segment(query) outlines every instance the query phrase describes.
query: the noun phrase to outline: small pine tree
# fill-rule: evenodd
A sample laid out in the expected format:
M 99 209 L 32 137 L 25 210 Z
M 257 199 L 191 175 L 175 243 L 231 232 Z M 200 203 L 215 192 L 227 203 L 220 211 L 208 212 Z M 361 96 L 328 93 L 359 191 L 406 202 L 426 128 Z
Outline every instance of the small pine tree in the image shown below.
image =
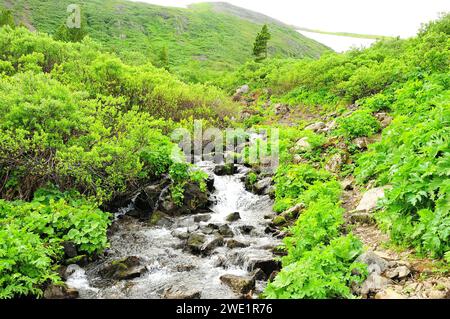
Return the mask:
M 257 35 L 254 45 L 253 51 L 253 55 L 255 56 L 256 61 L 261 61 L 267 58 L 268 56 L 268 41 L 270 40 L 271 36 L 269 29 L 267 25 L 263 25 L 261 32 Z
M 11 11 L 6 9 L 0 9 L 0 27 L 3 26 L 9 25 L 12 29 L 13 28 L 17 25 L 15 25 L 14 17 Z
M 169 54 L 167 46 L 164 46 L 161 50 L 159 58 L 161 67 L 162 67 L 167 70 L 169 70 Z

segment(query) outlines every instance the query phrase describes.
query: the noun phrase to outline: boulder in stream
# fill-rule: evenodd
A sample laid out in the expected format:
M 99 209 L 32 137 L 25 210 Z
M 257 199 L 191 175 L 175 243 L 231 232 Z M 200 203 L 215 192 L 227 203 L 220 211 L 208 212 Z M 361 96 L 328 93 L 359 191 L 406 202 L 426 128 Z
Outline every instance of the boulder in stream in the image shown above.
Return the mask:
M 60 285 L 50 284 L 44 291 L 44 296 L 43 294 L 44 299 L 56 300 L 57 299 L 77 299 L 79 295 L 79 292 L 75 289 L 69 288 L 65 285 Z
M 147 271 L 146 265 L 143 265 L 141 259 L 138 257 L 132 256 L 124 259 L 117 260 L 113 261 L 107 265 L 99 272 L 102 277 L 106 279 L 121 280 L 126 280 L 133 279 L 139 277 Z
M 214 168 L 214 173 L 219 176 L 234 175 L 237 171 L 236 166 L 232 163 L 228 164 L 218 165 Z
M 171 287 L 166 290 L 163 295 L 163 298 L 171 300 L 171 299 L 178 300 L 185 300 L 200 299 L 201 297 L 201 292 L 197 290 L 193 289 L 189 289 L 183 286 L 179 287 Z
M 282 270 L 281 269 L 281 263 L 278 261 L 271 259 L 262 259 L 258 260 L 254 260 L 250 261 L 249 266 L 249 271 L 254 271 L 258 269 L 260 269 L 265 273 L 267 278 L 274 272 Z
M 193 254 L 198 255 L 202 253 L 202 249 L 205 244 L 206 240 L 206 236 L 204 234 L 196 233 L 195 233 L 190 235 L 188 239 L 186 244 L 186 248 Z
M 240 213 L 239 212 L 235 212 L 233 213 L 232 213 L 226 217 L 226 221 L 231 222 L 235 222 L 241 219 Z
M 223 283 L 232 289 L 235 293 L 244 295 L 249 293 L 253 290 L 255 289 L 255 279 L 253 278 L 241 276 L 231 275 L 224 275 L 220 277 L 220 279 Z

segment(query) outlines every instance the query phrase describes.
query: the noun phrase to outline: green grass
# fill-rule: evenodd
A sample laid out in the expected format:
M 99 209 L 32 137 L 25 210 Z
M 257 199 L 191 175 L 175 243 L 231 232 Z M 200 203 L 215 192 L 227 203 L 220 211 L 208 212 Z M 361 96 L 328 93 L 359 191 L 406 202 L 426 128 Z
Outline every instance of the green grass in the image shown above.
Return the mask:
M 252 58 L 252 49 L 254 40 L 262 25 L 265 20 L 258 20 L 241 17 L 229 10 L 222 10 L 215 5 L 205 3 L 193 5 L 188 8 L 172 8 L 118 0 L 91 0 L 87 1 L 74 1 L 82 5 L 82 13 L 87 25 L 88 32 L 91 37 L 102 44 L 106 50 L 116 52 L 127 61 L 139 64 L 149 60 L 158 66 L 160 53 L 164 47 L 168 48 L 170 68 L 187 80 L 196 81 L 205 81 L 227 70 L 232 70 Z M 13 9 L 17 21 L 27 21 L 40 31 L 53 34 L 65 20 L 67 5 L 75 2 L 72 0 L 51 1 L 46 0 L 19 0 L 14 2 Z M 269 46 L 270 57 L 309 57 L 316 58 L 330 49 L 299 34 L 292 28 L 274 20 L 269 20 L 269 25 L 272 36 Z M 11 8 L 11 1 L 1 0 L 0 4 Z M 253 17 L 259 17 L 259 14 L 253 13 Z

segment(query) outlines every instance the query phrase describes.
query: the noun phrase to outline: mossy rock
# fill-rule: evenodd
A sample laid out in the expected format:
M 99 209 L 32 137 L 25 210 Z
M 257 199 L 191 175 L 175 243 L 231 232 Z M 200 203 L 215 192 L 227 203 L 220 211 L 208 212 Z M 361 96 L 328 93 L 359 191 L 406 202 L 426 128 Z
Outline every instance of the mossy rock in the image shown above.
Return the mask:
M 278 227 L 283 226 L 287 224 L 287 221 L 285 217 L 280 215 L 280 216 L 275 217 L 273 220 L 273 224 Z

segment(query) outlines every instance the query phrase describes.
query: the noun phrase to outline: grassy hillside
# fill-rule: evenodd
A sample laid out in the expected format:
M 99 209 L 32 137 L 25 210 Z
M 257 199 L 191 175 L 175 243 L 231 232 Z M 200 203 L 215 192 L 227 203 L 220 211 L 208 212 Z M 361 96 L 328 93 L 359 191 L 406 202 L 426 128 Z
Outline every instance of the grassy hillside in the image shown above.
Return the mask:
M 167 46 L 171 68 L 189 80 L 206 80 L 209 72 L 231 70 L 251 58 L 253 42 L 263 23 L 269 23 L 272 34 L 272 39 L 269 44 L 270 55 L 282 57 L 318 57 L 329 49 L 322 45 L 297 33 L 294 29 L 263 15 L 224 4 L 211 4 L 205 3 L 193 5 L 188 8 L 171 8 L 119 0 L 75 1 L 81 4 L 89 35 L 101 43 L 107 50 L 116 52 L 126 60 L 141 63 L 149 59 L 157 65 L 161 51 Z M 43 32 L 53 34 L 65 19 L 67 5 L 75 2 L 71 0 L 51 0 L 1 0 L 0 3 L 14 11 L 16 19 Z

